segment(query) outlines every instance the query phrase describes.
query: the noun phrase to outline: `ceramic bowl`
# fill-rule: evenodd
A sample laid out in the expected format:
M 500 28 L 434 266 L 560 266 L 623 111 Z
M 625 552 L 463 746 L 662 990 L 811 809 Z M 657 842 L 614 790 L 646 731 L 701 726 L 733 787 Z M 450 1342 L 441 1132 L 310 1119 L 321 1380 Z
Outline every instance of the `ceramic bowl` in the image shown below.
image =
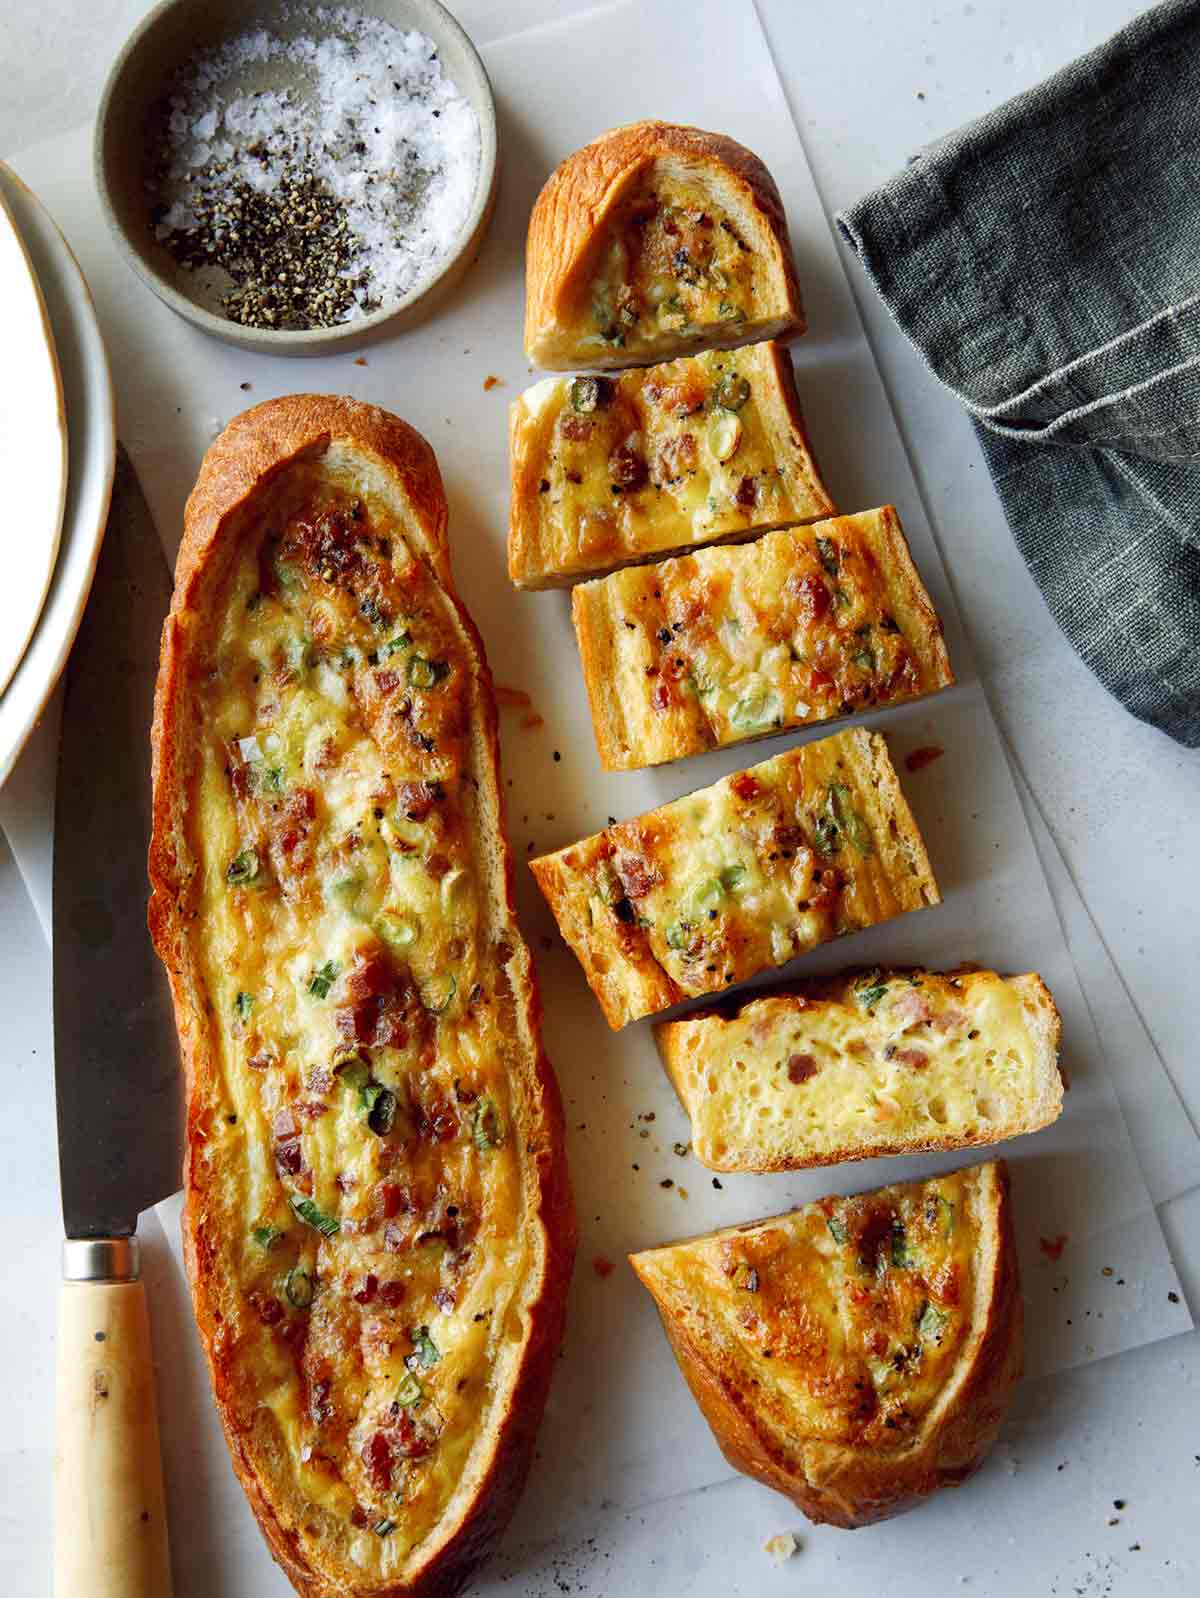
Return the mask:
M 481 159 L 472 205 L 456 244 L 407 293 L 370 314 L 335 326 L 292 331 L 245 327 L 223 314 L 220 297 L 231 287 L 227 276 L 214 270 L 183 268 L 156 238 L 151 218 L 152 174 L 147 168 L 160 144 L 156 134 L 171 77 L 193 54 L 258 25 L 284 36 L 315 32 L 311 11 L 280 0 L 163 0 L 142 22 L 120 52 L 105 84 L 97 119 L 93 153 L 95 179 L 104 213 L 119 249 L 131 269 L 170 308 L 207 333 L 245 349 L 277 355 L 325 354 L 352 348 L 423 318 L 475 260 L 494 208 L 498 171 L 495 105 L 485 69 L 468 36 L 438 0 L 353 0 L 352 9 L 425 34 L 437 47 L 444 71 L 475 109 L 481 133 Z M 281 88 L 295 69 L 273 62 L 267 82 Z

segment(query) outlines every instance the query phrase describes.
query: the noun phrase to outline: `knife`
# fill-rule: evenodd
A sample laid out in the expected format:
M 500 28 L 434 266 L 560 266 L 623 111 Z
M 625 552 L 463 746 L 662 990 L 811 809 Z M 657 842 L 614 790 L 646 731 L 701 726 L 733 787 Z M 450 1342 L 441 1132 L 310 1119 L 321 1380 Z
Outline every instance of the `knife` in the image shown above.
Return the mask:
M 171 1578 L 149 1325 L 136 1236 L 138 1214 L 178 1188 L 182 1137 L 177 1044 L 169 997 L 146 930 L 147 850 L 150 828 L 150 731 L 160 632 L 172 589 L 167 564 L 132 465 L 119 449 L 110 512 L 92 590 L 66 672 L 54 833 L 53 940 L 54 1045 L 60 1175 L 65 1233 L 57 1360 L 54 1591 L 57 1598 L 170 1598 Z

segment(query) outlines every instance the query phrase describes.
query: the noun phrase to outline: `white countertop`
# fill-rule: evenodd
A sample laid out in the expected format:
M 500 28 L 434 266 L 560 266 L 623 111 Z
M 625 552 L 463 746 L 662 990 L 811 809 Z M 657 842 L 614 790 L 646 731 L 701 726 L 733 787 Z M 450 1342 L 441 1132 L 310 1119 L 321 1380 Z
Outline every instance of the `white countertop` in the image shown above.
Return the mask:
M 950 569 L 995 712 L 1073 876 L 1194 1120 L 1200 1121 L 1200 1062 L 1189 992 L 1200 969 L 1200 931 L 1184 888 L 1200 880 L 1200 830 L 1196 826 L 1200 752 L 1188 752 L 1124 714 L 1071 652 L 1022 569 L 964 414 L 929 376 L 852 266 L 850 275 L 936 531 L 971 526 L 976 557 Z M 1022 1388 L 984 1491 L 963 1496 L 960 1546 L 938 1552 L 937 1573 L 977 1593 L 1193 1593 L 1200 1589 L 1200 1400 L 1200 1339 L 1194 1334 Z M 989 0 L 946 6 L 923 0 L 757 0 L 822 197 L 831 213 L 888 176 L 925 142 L 1008 97 L 1103 38 L 1140 8 L 1123 0 Z M 16 1595 L 48 1590 L 49 1488 L 47 1453 L 58 1232 L 48 1040 L 39 1019 L 10 1014 L 1 1094 L 10 1258 L 0 1290 L 7 1423 L 0 1458 L 0 1590 Z M 597 1526 L 596 1544 L 543 1564 L 517 1548 L 504 1555 L 514 1591 L 603 1593 L 796 1591 L 854 1582 L 855 1537 L 808 1529 L 785 1501 L 747 1483 L 734 1483 Z M 7 154 L 88 119 L 107 63 L 146 4 L 138 0 L 6 0 L 0 79 L 0 154 Z M 43 943 L 7 852 L 0 843 L 0 959 L 28 963 L 30 983 L 48 981 Z M 918 1516 L 859 1536 L 895 1539 L 895 1594 L 929 1594 L 931 1567 Z M 452 7 L 477 38 L 498 37 L 521 25 L 526 5 L 460 0 Z M 790 1527 L 804 1545 L 796 1559 L 776 1571 L 760 1548 L 765 1536 Z M 210 1579 L 185 1591 L 244 1598 L 243 1589 L 222 1583 L 219 1558 Z M 1193 1225 L 1200 1220 L 1200 1193 L 1189 1207 Z

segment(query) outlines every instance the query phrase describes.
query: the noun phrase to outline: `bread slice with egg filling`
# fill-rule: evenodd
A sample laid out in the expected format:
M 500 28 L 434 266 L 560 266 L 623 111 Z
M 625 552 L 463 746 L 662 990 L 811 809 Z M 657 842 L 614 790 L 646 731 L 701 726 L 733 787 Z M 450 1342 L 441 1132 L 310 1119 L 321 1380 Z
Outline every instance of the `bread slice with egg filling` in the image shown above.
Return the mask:
M 1045 1127 L 1062 1113 L 1063 1084 L 1057 1061 L 1062 1023 L 1049 991 L 1036 973 L 1005 977 L 986 970 L 874 972 L 800 983 L 785 991 L 756 995 L 733 1011 L 704 1010 L 654 1027 L 661 1058 L 692 1125 L 692 1152 L 710 1169 L 732 1172 L 789 1170 L 875 1157 L 989 1144 Z
M 740 539 L 774 526 L 797 524 L 830 515 L 833 508 L 810 449 L 788 354 L 778 343 L 767 342 L 736 351 L 714 351 L 609 377 L 543 378 L 510 406 L 511 497 L 508 548 L 510 578 L 519 589 L 557 586 L 679 549 L 719 541 Z
M 185 1250 L 196 1314 L 234 1467 L 276 1559 L 305 1598 L 437 1598 L 460 1591 L 507 1520 L 525 1477 L 561 1334 L 575 1236 L 559 1096 L 539 1039 L 540 1009 L 532 964 L 514 917 L 497 761 L 496 709 L 481 642 L 452 585 L 442 483 L 431 447 L 400 419 L 349 399 L 302 395 L 267 402 L 235 419 L 210 448 L 187 506 L 172 608 L 164 627 L 155 717 L 150 927 L 171 981 L 186 1076 Z
M 954 682 L 940 622 L 920 579 L 894 508 L 887 507 L 766 534 L 752 543 L 697 551 L 645 567 L 630 568 L 574 588 L 572 610 L 600 758 L 608 770 L 635 769 L 938 692 Z
M 789 1498 L 812 1520 L 851 1529 L 903 1513 L 942 1487 L 960 1485 L 982 1462 L 995 1440 L 1023 1365 L 1023 1317 L 1006 1166 L 997 1161 L 848 1198 L 827 1197 L 783 1216 L 631 1255 L 631 1264 L 653 1297 L 683 1374 L 729 1464 Z
M 547 180 L 531 212 L 527 238 L 525 347 L 531 363 L 554 370 L 613 369 L 665 360 L 703 348 L 730 348 L 770 338 L 790 338 L 804 331 L 805 322 L 782 202 L 774 180 L 756 155 L 726 136 L 660 121 L 644 121 L 613 129 L 566 159 Z
M 536 879 L 613 1029 L 688 998 L 716 993 L 834 938 L 941 900 L 923 843 L 881 736 L 856 729 L 790 751 L 530 863 Z

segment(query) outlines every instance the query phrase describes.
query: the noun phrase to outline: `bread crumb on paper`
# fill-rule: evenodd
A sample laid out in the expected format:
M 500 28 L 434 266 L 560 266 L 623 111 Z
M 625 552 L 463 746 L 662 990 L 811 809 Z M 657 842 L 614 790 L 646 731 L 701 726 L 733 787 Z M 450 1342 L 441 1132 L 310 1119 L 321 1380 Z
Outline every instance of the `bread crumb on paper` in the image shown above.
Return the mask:
M 501 378 L 492 374 L 488 374 L 483 381 L 483 387 L 484 391 L 490 391 L 495 388 L 500 386 L 504 386 L 504 380 Z
M 763 1545 L 765 1552 L 774 1560 L 779 1563 L 783 1563 L 791 1558 L 798 1552 L 799 1546 L 797 1539 L 791 1532 L 785 1532 L 770 1537 Z

